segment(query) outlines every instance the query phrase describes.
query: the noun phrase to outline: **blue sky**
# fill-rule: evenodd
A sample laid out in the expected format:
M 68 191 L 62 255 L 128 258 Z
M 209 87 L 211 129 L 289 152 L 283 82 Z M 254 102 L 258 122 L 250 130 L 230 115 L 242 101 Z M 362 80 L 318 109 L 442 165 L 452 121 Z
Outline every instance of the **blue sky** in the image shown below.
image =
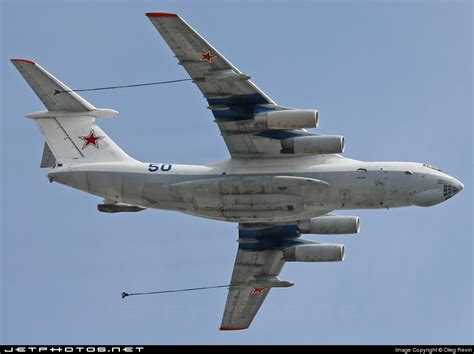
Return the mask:
M 1 343 L 282 344 L 336 344 L 473 343 L 472 114 L 472 4 L 468 1 L 281 1 L 277 2 L 91 1 L 1 1 L 1 9 L 1 131 L 2 135 L 1 212 Z M 237 225 L 155 210 L 129 214 L 102 214 L 95 208 L 100 199 L 46 180 L 46 170 L 39 169 L 43 140 L 34 123 L 22 117 L 44 108 L 8 59 L 32 58 L 71 87 L 80 88 L 185 78 L 185 72 L 143 13 L 151 11 L 177 12 L 278 103 L 286 106 L 319 109 L 321 118 L 319 132 L 345 135 L 347 157 L 370 161 L 412 161 L 432 163 L 466 184 L 463 193 L 435 207 L 349 212 L 362 218 L 361 235 L 354 237 L 308 237 L 314 240 L 346 244 L 346 261 L 333 264 L 286 264 L 281 278 L 295 281 L 294 288 L 273 290 L 248 331 L 219 332 L 226 296 L 226 289 L 178 294 L 120 299 L 120 291 L 141 291 L 224 284 L 229 283 L 237 245 Z M 165 86 L 85 93 L 84 97 L 97 107 L 118 109 L 120 116 L 99 123 L 130 155 L 144 161 L 204 164 L 229 157 L 201 93 L 189 82 Z

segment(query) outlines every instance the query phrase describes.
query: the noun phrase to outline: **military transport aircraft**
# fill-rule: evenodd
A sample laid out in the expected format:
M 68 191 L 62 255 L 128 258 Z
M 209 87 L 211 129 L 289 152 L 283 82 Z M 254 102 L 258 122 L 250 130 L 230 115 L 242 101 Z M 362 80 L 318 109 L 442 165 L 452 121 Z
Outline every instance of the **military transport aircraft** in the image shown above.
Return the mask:
M 150 208 L 172 210 L 206 218 L 238 223 L 239 234 L 237 254 L 220 330 L 236 330 L 248 328 L 272 287 L 292 287 L 292 282 L 278 279 L 285 262 L 310 262 L 343 261 L 344 245 L 327 244 L 301 239 L 300 234 L 351 234 L 359 232 L 359 218 L 355 216 L 338 216 L 332 212 L 338 209 L 368 209 L 410 206 L 430 206 L 446 201 L 464 188 L 461 182 L 429 164 L 401 162 L 363 162 L 343 157 L 344 137 L 313 134 L 305 129 L 318 127 L 319 115 L 316 110 L 294 109 L 278 105 L 233 65 L 179 16 L 171 13 L 146 13 L 148 17 L 207 100 L 207 107 L 213 114 L 230 154 L 230 159 L 202 166 L 137 161 L 122 150 L 96 123 L 96 119 L 114 117 L 118 111 L 96 108 L 32 60 L 12 59 L 13 63 L 48 110 L 26 115 L 36 122 L 45 138 L 41 167 L 52 168 L 47 176 L 51 182 L 56 182 L 105 198 L 97 209 L 102 212 L 135 212 Z

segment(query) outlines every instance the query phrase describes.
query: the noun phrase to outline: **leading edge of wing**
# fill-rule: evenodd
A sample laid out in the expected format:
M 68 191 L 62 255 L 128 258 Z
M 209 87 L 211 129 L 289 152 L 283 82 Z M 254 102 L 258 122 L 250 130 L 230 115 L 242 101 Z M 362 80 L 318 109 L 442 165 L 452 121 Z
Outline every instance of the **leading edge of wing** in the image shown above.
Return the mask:
M 198 32 L 181 17 L 177 14 L 164 12 L 149 12 L 145 14 L 151 21 L 175 55 L 182 66 L 186 69 L 206 98 L 209 99 L 218 96 L 229 96 L 216 92 L 212 92 L 212 81 L 216 80 L 229 79 L 228 75 L 231 74 L 231 80 L 224 83 L 234 85 L 239 81 L 247 87 L 238 89 L 234 87 L 235 92 L 228 94 L 234 95 L 245 94 L 250 95 L 255 94 L 262 97 L 259 99 L 268 104 L 277 105 L 271 98 L 251 81 L 249 76 L 243 74 L 223 55 Z M 203 64 L 209 63 L 209 67 L 203 67 L 202 73 L 206 73 L 209 80 L 205 80 L 203 75 L 194 76 L 196 65 L 200 63 Z M 180 57 L 185 51 L 187 56 L 199 47 L 203 52 L 199 51 L 193 54 L 201 55 L 201 58 L 197 57 L 192 59 L 188 58 L 182 61 Z M 184 46 L 179 45 L 175 41 L 178 37 L 184 40 Z M 186 52 L 187 45 L 191 45 L 187 49 L 194 49 L 190 52 Z M 219 64 L 214 65 L 215 59 Z M 211 85 L 211 87 L 206 87 L 206 85 Z M 180 33 L 177 38 L 176 34 Z M 208 73 L 207 69 L 211 69 Z

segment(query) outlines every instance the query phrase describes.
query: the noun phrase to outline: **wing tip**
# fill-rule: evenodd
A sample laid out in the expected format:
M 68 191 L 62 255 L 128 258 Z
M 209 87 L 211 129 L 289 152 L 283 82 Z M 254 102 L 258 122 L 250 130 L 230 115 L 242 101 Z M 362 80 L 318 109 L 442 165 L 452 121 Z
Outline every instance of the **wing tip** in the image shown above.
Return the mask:
M 155 12 L 150 12 L 145 14 L 147 15 L 145 16 L 150 17 L 178 17 L 178 15 L 173 13 Z
M 220 330 L 223 331 L 228 331 L 243 330 L 248 328 L 244 327 L 246 328 L 242 327 L 243 328 L 238 327 L 220 327 Z
M 32 61 L 33 60 L 23 59 L 10 59 L 12 63 L 13 62 L 22 62 L 31 64 L 36 65 L 36 62 Z

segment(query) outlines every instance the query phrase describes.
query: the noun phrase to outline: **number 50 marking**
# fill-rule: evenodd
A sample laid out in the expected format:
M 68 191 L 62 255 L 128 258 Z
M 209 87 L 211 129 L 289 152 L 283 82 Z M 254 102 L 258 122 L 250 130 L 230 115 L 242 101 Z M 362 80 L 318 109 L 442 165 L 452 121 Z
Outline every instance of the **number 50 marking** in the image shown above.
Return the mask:
M 160 170 L 164 172 L 167 172 L 171 170 L 172 166 L 171 164 L 149 164 L 148 169 L 148 171 L 152 172 L 156 172 Z

